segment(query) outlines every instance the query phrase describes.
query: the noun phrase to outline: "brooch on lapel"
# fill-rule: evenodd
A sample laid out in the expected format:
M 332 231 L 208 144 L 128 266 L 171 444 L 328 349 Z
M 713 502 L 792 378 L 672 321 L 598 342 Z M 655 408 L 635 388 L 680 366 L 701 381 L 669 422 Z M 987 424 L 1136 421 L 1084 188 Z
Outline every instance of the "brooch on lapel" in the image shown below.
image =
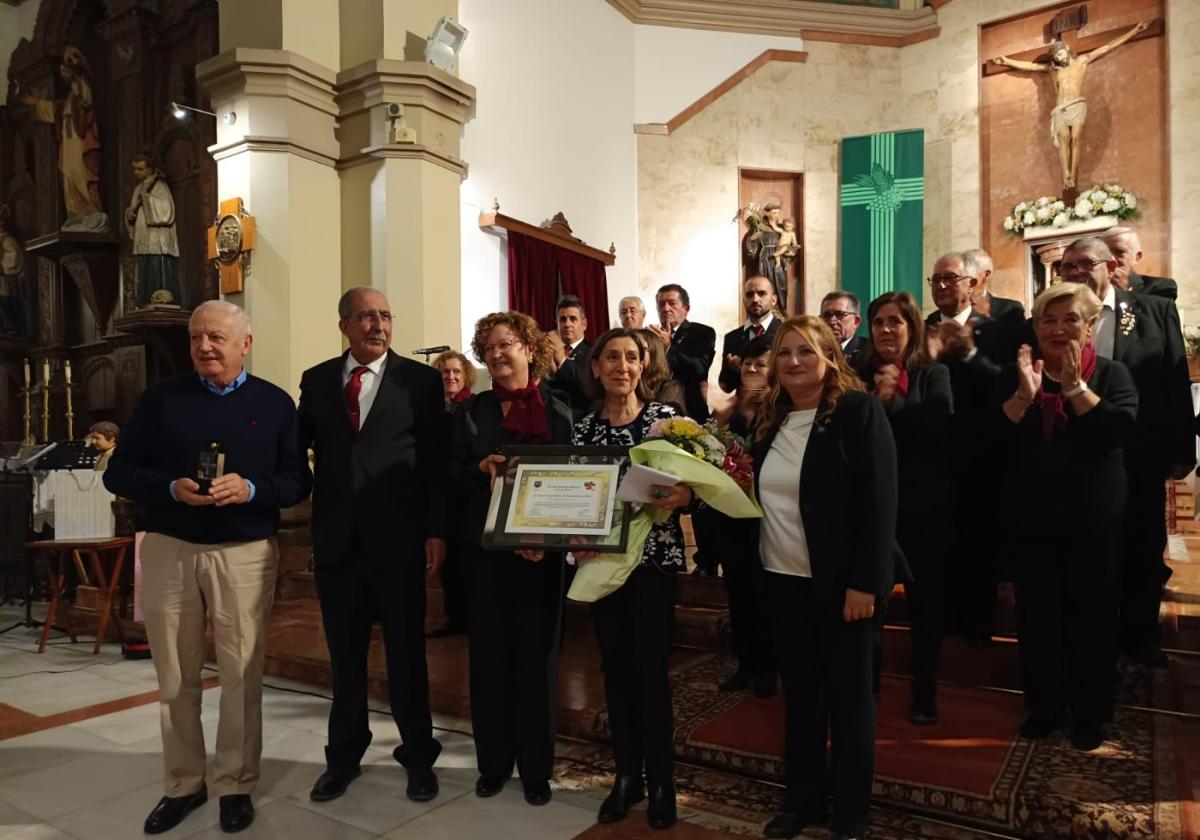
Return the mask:
M 1119 307 L 1120 311 L 1119 328 L 1122 335 L 1129 335 L 1136 324 L 1136 316 L 1129 304 L 1126 302 L 1120 302 Z

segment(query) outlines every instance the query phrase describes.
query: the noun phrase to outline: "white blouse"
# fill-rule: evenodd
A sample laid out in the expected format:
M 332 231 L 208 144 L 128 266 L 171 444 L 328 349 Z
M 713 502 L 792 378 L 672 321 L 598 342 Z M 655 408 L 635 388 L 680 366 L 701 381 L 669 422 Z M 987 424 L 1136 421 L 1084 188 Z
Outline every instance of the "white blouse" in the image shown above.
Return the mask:
M 807 445 L 816 415 L 816 409 L 791 411 L 782 423 L 760 470 L 758 489 L 763 515 L 760 534 L 760 551 L 763 567 L 771 572 L 811 578 L 812 571 L 799 502 L 801 470 Z

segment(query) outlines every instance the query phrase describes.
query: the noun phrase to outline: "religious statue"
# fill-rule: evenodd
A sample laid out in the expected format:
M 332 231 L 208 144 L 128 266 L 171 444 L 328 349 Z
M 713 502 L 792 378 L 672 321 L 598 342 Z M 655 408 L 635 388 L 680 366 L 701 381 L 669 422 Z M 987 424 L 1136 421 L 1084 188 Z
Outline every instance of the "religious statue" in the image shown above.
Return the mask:
M 134 155 L 132 162 L 132 172 L 138 183 L 133 192 L 125 217 L 128 232 L 133 241 L 133 250 L 136 267 L 136 301 L 139 308 L 149 305 L 181 305 L 182 298 L 178 278 L 178 242 L 175 224 L 175 211 L 171 191 L 161 171 L 155 167 L 148 155 Z
M 58 70 L 68 85 L 68 94 L 63 100 L 47 100 L 30 94 L 22 95 L 21 102 L 34 107 L 36 120 L 57 125 L 60 139 L 59 162 L 67 217 L 62 226 L 62 230 L 108 231 L 108 218 L 103 209 L 99 191 L 100 143 L 88 62 L 79 48 L 67 45 Z
M 11 220 L 8 205 L 0 205 L 0 335 L 27 335 L 24 293 L 24 281 L 22 272 L 24 251 L 22 244 L 10 231 Z
M 778 259 L 776 253 L 786 232 L 781 217 L 781 207 L 771 202 L 760 209 L 756 204 L 749 204 L 739 212 L 740 219 L 748 225 L 750 230 L 743 242 L 744 255 L 753 273 L 768 278 L 774 285 L 781 310 L 786 311 L 787 281 L 787 267 L 790 261 Z M 792 240 L 796 239 L 793 231 Z
M 1140 22 L 1123 35 L 1085 55 L 1075 56 L 1065 43 L 1056 40 L 1049 47 L 1050 63 L 1030 62 L 1002 56 L 991 60 L 996 64 L 1026 71 L 1051 73 L 1057 96 L 1056 104 L 1050 112 L 1050 136 L 1059 154 L 1064 189 L 1074 189 L 1076 185 L 1082 132 L 1087 110 L 1086 101 L 1082 91 L 1088 65 L 1117 48 L 1148 28 L 1148 23 Z
M 790 265 L 797 255 L 799 246 L 795 230 L 795 221 L 789 218 L 782 222 L 783 232 L 776 247 L 773 252 L 774 261 L 777 267 L 781 266 L 781 262 Z

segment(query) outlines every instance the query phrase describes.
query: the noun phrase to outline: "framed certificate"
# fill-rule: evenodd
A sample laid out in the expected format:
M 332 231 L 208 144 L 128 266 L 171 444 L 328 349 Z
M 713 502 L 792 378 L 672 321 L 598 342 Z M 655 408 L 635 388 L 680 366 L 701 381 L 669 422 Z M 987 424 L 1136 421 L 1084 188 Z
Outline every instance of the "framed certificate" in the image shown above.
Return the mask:
M 627 447 L 564 446 L 560 445 L 524 445 L 506 447 L 500 452 L 507 458 L 494 484 L 482 538 L 483 547 L 501 550 L 523 549 L 561 551 L 578 550 L 624 552 L 628 539 L 630 504 L 616 499 L 617 487 L 629 464 Z

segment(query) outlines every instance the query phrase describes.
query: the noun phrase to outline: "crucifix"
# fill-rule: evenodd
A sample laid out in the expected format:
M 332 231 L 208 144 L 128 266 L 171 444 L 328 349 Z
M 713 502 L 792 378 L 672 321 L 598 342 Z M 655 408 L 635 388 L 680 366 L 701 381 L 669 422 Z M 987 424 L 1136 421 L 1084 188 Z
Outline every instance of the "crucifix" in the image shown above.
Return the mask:
M 1008 56 L 993 58 L 988 64 L 996 66 L 998 72 L 1003 68 L 1034 72 L 1049 72 L 1056 90 L 1056 103 L 1049 114 L 1049 128 L 1052 141 L 1057 150 L 1061 169 L 1064 192 L 1071 195 L 1075 192 L 1083 127 L 1086 119 L 1087 106 L 1083 91 L 1084 80 L 1090 64 L 1151 28 L 1150 22 L 1140 22 L 1129 30 L 1107 42 L 1099 44 L 1086 51 L 1079 45 L 1077 55 L 1065 41 L 1056 40 L 1048 46 L 1049 61 L 1030 61 Z M 1052 28 L 1056 33 L 1066 31 L 1064 27 Z

